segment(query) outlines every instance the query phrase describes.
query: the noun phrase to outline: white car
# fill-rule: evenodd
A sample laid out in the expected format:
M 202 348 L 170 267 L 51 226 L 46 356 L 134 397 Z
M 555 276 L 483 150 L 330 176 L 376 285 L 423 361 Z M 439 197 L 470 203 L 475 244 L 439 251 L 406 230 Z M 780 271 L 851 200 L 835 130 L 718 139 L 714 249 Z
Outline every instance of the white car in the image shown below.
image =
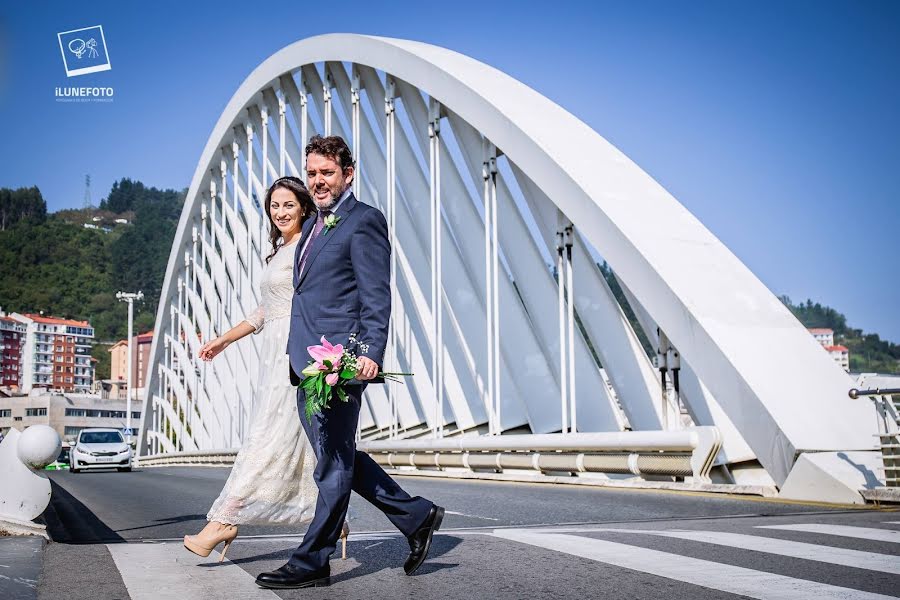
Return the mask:
M 70 472 L 77 473 L 85 469 L 116 468 L 120 471 L 131 471 L 132 465 L 132 449 L 126 441 L 119 430 L 108 428 L 89 428 L 81 431 L 75 445 L 71 448 L 69 468 Z

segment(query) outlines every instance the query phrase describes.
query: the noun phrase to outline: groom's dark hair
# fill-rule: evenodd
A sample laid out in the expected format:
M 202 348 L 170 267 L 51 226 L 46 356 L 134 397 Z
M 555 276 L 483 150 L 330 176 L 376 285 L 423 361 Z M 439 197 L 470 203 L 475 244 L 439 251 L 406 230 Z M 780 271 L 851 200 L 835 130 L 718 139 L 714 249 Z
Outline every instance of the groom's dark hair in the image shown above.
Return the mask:
M 315 134 L 309 141 L 305 148 L 305 156 L 314 153 L 334 159 L 344 171 L 349 167 L 355 167 L 351 151 L 343 138 L 339 136 L 333 136 L 323 137 Z

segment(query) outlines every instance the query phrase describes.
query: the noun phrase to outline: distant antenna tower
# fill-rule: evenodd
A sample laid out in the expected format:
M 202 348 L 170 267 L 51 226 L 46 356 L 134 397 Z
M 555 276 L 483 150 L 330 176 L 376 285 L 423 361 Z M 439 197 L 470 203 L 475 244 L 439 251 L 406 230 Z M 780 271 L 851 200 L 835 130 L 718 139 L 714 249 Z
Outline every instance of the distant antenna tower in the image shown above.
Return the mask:
M 91 177 L 89 174 L 85 176 L 85 181 L 84 204 L 84 208 L 88 209 L 92 208 L 91 185 Z

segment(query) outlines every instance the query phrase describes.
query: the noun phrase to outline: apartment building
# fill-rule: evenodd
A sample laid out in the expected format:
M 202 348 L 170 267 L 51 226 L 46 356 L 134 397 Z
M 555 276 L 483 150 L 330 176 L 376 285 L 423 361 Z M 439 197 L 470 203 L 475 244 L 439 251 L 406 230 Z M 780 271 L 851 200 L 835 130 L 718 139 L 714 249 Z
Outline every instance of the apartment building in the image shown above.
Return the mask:
M 149 373 L 149 356 L 153 339 L 153 332 L 152 331 L 134 336 L 132 340 L 132 385 L 135 390 L 142 390 L 146 385 Z M 119 382 L 124 386 L 127 379 L 127 352 L 128 342 L 126 338 L 117 342 L 108 350 L 111 354 L 111 372 L 110 381 Z M 134 397 L 139 397 L 140 393 L 136 393 Z
M 26 326 L 18 321 L 9 317 L 3 316 L 0 312 L 0 386 L 13 391 L 18 391 L 20 387 L 20 379 L 23 355 L 22 349 L 25 343 L 26 335 Z
M 842 345 L 836 345 L 834 342 L 834 333 L 832 329 L 828 328 L 808 328 L 810 333 L 823 347 L 829 354 L 835 362 L 841 366 L 844 370 L 849 372 L 850 368 L 849 352 L 848 348 Z
M 89 322 L 32 314 L 11 313 L 8 317 L 25 326 L 25 341 L 22 347 L 19 387 L 22 392 L 29 393 L 35 388 L 40 389 L 88 393 L 95 375 L 91 355 L 91 344 L 95 333 Z

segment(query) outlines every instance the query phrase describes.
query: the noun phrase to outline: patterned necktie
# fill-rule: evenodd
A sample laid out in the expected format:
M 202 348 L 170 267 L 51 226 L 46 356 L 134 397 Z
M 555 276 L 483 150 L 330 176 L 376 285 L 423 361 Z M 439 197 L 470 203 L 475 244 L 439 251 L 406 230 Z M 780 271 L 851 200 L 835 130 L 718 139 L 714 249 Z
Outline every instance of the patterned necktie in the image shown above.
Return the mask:
M 301 256 L 299 274 L 302 275 L 304 271 L 306 261 L 315 242 L 324 227 L 324 220 L 332 211 L 318 211 L 317 219 L 312 233 L 308 242 L 305 247 Z

